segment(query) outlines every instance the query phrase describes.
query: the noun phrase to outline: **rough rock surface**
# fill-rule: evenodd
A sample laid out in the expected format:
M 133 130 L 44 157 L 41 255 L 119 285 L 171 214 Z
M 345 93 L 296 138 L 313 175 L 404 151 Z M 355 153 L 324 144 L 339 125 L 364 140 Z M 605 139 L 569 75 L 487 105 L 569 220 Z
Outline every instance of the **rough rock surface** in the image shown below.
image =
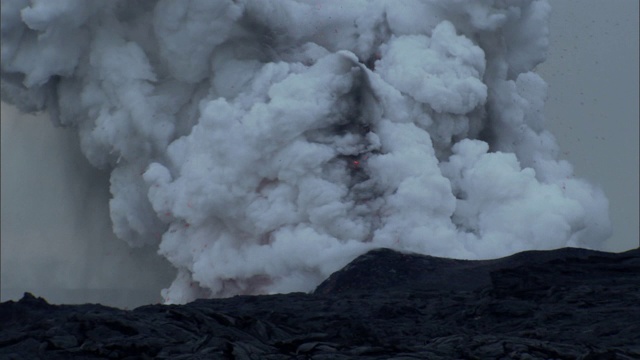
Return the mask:
M 129 311 L 91 304 L 54 306 L 29 294 L 17 302 L 10 301 L 0 304 L 0 359 L 96 359 L 100 358 L 131 359 L 519 359 L 640 359 L 640 249 L 614 254 L 568 248 L 551 251 L 530 251 L 500 259 L 484 261 L 464 261 L 401 253 L 381 248 L 363 255 L 329 278 L 311 294 L 296 293 L 266 296 L 239 296 L 227 299 L 201 300 L 182 306 L 148 305 Z

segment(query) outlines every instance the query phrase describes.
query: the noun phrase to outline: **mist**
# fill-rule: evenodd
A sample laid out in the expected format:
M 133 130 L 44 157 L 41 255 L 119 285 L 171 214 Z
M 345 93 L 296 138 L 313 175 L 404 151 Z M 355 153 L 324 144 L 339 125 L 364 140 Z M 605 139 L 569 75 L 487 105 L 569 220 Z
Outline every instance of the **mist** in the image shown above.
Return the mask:
M 18 110 L 2 103 L 1 150 L 2 154 L 1 169 L 1 227 L 2 301 L 20 298 L 26 290 L 45 297 L 54 303 L 96 302 L 122 307 L 161 302 L 160 289 L 169 285 L 174 272 L 169 264 L 151 249 L 133 249 L 113 234 L 108 208 L 109 194 L 109 174 L 92 167 L 81 153 L 78 144 L 77 134 L 71 131 L 53 127 L 46 115 L 31 116 L 19 114 Z

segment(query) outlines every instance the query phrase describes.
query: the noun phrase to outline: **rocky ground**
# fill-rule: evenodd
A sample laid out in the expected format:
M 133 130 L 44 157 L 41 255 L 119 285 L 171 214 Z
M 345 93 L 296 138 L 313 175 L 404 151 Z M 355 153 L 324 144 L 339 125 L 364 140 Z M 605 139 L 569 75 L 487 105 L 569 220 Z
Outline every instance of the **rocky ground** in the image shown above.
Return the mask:
M 54 306 L 27 293 L 19 302 L 8 301 L 0 304 L 0 359 L 408 359 L 640 359 L 640 248 L 619 254 L 567 248 L 551 251 L 531 251 L 496 260 L 464 261 L 401 253 L 381 248 L 361 256 L 321 284 L 313 294 L 296 293 L 266 296 L 241 296 L 225 299 L 201 300 L 185 305 L 149 305 L 128 311 L 92 304 Z

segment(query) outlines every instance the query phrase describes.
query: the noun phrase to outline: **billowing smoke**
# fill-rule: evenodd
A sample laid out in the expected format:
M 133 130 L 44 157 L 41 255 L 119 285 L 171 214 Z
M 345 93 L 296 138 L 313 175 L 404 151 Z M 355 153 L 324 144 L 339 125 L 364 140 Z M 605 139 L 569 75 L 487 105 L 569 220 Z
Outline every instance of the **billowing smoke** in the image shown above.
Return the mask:
M 597 248 L 611 234 L 607 201 L 602 191 L 573 176 L 572 166 L 560 158 L 555 138 L 544 128 L 543 108 L 547 85 L 533 70 L 546 57 L 549 8 L 547 0 L 481 1 L 424 0 L 196 0 L 185 1 L 75 0 L 2 0 L 2 99 L 30 112 L 46 110 L 55 123 L 78 129 L 82 150 L 94 166 L 111 170 L 111 217 L 115 234 L 133 246 L 154 246 L 179 270 L 176 280 L 162 293 L 167 303 L 182 303 L 195 298 L 311 290 L 328 275 L 370 248 L 387 247 L 446 257 L 477 259 L 497 257 L 528 249 L 547 249 L 568 246 Z

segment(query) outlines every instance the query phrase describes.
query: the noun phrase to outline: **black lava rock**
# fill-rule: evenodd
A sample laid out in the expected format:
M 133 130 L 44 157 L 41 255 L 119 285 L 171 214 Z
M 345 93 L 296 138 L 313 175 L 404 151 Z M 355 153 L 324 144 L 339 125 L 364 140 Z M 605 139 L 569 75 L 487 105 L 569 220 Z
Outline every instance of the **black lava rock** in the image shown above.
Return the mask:
M 200 300 L 184 305 L 148 305 L 129 311 L 92 304 L 55 306 L 28 293 L 18 302 L 9 301 L 0 304 L 0 359 L 388 359 L 640 359 L 640 249 L 617 254 L 567 248 L 550 251 L 528 251 L 501 259 L 482 261 L 454 260 L 378 249 L 361 256 L 323 282 L 313 294 L 296 293 L 264 296 L 239 296 L 226 299 Z

